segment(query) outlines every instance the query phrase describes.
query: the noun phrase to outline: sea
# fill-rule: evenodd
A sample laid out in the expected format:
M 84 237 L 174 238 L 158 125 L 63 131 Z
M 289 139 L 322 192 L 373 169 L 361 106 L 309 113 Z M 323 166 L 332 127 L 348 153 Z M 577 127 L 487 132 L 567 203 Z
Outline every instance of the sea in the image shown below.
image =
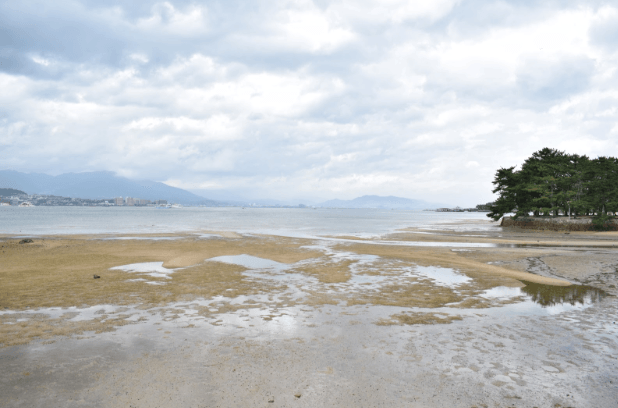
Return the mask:
M 290 236 L 343 235 L 349 234 L 361 237 L 374 237 L 406 228 L 447 229 L 458 229 L 458 223 L 467 230 L 484 230 L 497 227 L 493 223 L 477 221 L 489 221 L 485 213 L 456 213 L 425 211 L 377 209 L 344 209 L 310 208 L 192 207 L 161 209 L 150 207 L 25 207 L 1 206 L 0 211 L 0 234 L 24 236 L 67 234 L 153 234 L 210 231 L 229 231 Z

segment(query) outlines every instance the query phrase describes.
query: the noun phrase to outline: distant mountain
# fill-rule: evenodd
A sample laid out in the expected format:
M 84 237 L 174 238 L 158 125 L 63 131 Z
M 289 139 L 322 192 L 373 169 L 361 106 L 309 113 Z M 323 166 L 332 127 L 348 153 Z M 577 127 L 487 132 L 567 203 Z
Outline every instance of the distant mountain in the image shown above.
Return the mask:
M 346 208 L 377 208 L 400 209 L 412 209 L 416 210 L 427 209 L 432 209 L 446 206 L 442 204 L 430 203 L 425 201 L 392 196 L 386 196 L 367 195 L 351 200 L 330 200 L 320 204 L 318 206 L 323 207 Z
M 211 199 L 241 206 L 249 206 L 253 205 L 264 206 L 297 206 L 300 204 L 313 205 L 324 200 L 323 198 L 309 197 L 277 198 L 279 199 L 267 198 L 259 198 L 267 195 L 260 188 L 245 188 L 241 190 L 207 189 L 194 189 L 190 191 L 195 194 L 206 197 Z
M 24 195 L 28 194 L 23 191 L 10 188 L 0 188 L 0 196 L 8 197 L 15 196 Z
M 136 198 L 151 200 L 161 199 L 182 204 L 218 205 L 222 203 L 199 196 L 182 189 L 169 186 L 163 183 L 146 180 L 137 181 L 118 176 L 111 172 L 102 171 L 98 172 L 70 173 L 54 176 L 38 173 L 25 173 L 9 170 L 0 171 L 0 187 L 18 189 L 22 190 L 29 194 L 41 194 L 90 199 L 98 199 L 130 196 Z

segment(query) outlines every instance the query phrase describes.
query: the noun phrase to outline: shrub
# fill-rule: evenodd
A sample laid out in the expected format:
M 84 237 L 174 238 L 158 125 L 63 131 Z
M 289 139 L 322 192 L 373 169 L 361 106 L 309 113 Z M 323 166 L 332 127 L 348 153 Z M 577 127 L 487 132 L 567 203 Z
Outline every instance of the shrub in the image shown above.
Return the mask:
M 592 226 L 594 230 L 601 231 L 605 231 L 612 230 L 616 229 L 616 225 L 611 221 L 615 218 L 613 216 L 605 215 L 596 215 L 592 220 Z

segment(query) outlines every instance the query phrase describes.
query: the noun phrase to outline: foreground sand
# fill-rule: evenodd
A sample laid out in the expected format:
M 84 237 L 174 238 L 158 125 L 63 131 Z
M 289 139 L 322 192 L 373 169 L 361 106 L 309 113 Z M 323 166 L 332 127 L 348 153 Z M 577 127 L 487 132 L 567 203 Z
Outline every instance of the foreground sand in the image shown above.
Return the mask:
M 428 406 L 579 406 L 611 407 L 618 400 L 617 273 L 616 235 L 605 233 L 542 233 L 531 231 L 507 231 L 478 222 L 443 226 L 440 231 L 409 230 L 370 240 L 353 237 L 296 238 L 265 236 L 242 236 L 231 232 L 185 235 L 126 237 L 81 236 L 36 238 L 30 245 L 5 236 L 0 244 L 0 406 Z M 131 264 L 160 262 L 159 271 L 110 269 Z M 247 255 L 276 262 L 268 264 L 250 257 L 238 258 L 250 264 L 238 265 L 218 256 Z

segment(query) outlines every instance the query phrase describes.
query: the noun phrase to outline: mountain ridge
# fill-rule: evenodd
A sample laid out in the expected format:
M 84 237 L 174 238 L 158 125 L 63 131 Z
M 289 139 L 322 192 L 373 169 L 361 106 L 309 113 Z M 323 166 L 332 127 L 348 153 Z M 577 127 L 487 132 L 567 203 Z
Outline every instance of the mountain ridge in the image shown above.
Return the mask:
M 24 173 L 12 170 L 0 170 L 0 187 L 11 188 L 25 191 L 29 194 L 41 194 L 90 199 L 109 199 L 120 196 L 124 197 L 128 196 L 141 199 L 154 200 L 160 199 L 182 204 L 207 205 L 218 205 L 223 203 L 202 197 L 182 189 L 170 186 L 166 184 L 149 180 L 131 180 L 109 171 L 86 172 L 80 173 L 65 173 L 57 176 L 53 176 L 41 173 Z
M 351 200 L 341 200 L 337 199 L 325 201 L 317 206 L 321 207 L 344 208 L 378 208 L 401 209 L 424 209 L 444 207 L 446 206 L 444 204 L 432 203 L 422 200 L 391 196 L 364 195 Z

